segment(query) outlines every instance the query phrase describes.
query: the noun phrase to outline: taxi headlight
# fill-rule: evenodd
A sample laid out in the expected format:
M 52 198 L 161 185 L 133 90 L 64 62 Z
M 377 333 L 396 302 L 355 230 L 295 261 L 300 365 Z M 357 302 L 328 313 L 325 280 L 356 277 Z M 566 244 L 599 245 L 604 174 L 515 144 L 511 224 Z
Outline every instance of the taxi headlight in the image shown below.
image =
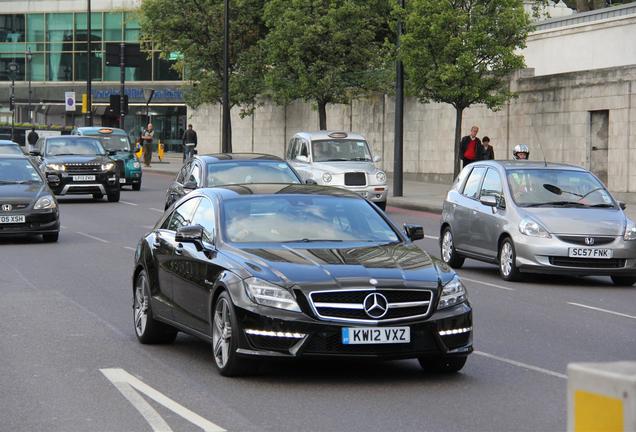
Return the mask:
M 110 171 L 114 169 L 115 167 L 115 163 L 111 162 L 107 162 L 107 163 L 101 165 L 102 172 L 103 171 Z
M 252 277 L 244 280 L 245 288 L 247 295 L 254 303 L 265 306 L 292 311 L 301 312 L 300 308 L 291 293 L 286 289 L 258 278 Z
M 382 184 L 386 182 L 386 174 L 382 171 L 378 171 L 376 174 L 376 179 L 379 183 L 383 183 Z
M 140 163 L 138 161 L 134 161 L 132 164 L 133 168 L 138 169 L 141 167 Z
M 624 240 L 636 240 L 636 225 L 634 222 L 627 218 L 627 222 L 624 235 Z
M 540 224 L 532 219 L 528 218 L 524 218 L 519 225 L 519 231 L 523 234 L 528 236 L 537 237 L 550 238 L 551 236 L 547 230 Z
M 65 166 L 64 164 L 54 163 L 50 163 L 46 165 L 46 167 L 47 169 L 55 171 L 65 171 Z
M 49 195 L 47 195 L 39 198 L 36 202 L 34 206 L 35 211 L 36 210 L 47 209 L 52 209 L 57 207 L 57 205 L 53 197 Z
M 322 178 L 323 182 L 326 183 L 330 183 L 332 180 L 332 175 L 329 173 L 323 173 Z
M 443 287 L 442 292 L 438 305 L 438 309 L 442 309 L 446 308 L 465 302 L 467 299 L 467 293 L 465 287 L 457 275 Z

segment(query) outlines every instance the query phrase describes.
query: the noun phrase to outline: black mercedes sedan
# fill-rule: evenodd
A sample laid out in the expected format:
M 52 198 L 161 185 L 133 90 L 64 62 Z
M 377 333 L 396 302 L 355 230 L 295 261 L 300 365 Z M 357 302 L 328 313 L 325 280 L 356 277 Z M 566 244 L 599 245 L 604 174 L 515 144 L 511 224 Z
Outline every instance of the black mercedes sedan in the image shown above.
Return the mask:
M 276 156 L 264 154 L 248 153 L 222 153 L 196 156 L 186 162 L 174 180 L 168 188 L 166 195 L 165 209 L 184 196 L 197 188 L 213 187 L 237 184 L 266 183 L 278 183 L 283 184 L 302 183 L 300 176 L 287 162 Z
M 139 341 L 144 344 L 173 342 L 179 330 L 210 342 L 215 363 L 222 375 L 231 376 L 247 372 L 254 359 L 265 357 L 336 356 L 394 359 L 417 358 L 424 369 L 441 372 L 459 372 L 472 350 L 472 312 L 463 283 L 450 267 L 421 250 L 412 242 L 423 237 L 422 226 L 406 225 L 401 231 L 375 206 L 356 194 L 345 190 L 314 185 L 248 184 L 196 190 L 177 202 L 137 245 L 132 283 L 134 328 Z
M 58 241 L 60 226 L 57 202 L 42 176 L 40 172 L 27 156 L 0 155 L 0 238 L 20 236 L 42 235 L 44 242 L 54 242 Z

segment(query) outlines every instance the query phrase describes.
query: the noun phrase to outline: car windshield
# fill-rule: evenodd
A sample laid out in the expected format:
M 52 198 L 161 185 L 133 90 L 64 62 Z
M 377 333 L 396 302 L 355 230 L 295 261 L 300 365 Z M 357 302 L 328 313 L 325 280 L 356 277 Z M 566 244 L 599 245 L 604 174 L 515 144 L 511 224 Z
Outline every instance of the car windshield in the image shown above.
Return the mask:
M 98 139 L 104 148 L 108 151 L 130 151 L 131 149 L 130 142 L 128 137 L 124 135 L 85 135 Z
M 507 171 L 507 177 L 513 198 L 517 205 L 524 207 L 616 207 L 614 200 L 601 183 L 587 171 L 550 169 L 514 169 Z
M 35 183 L 42 183 L 42 180 L 36 169 L 27 158 L 21 159 L 0 159 L 0 185 L 12 184 Z
M 16 144 L 0 144 L 0 154 L 5 155 L 24 155 L 24 154 L 20 147 Z
M 98 140 L 93 138 L 74 138 L 56 138 L 48 140 L 46 146 L 46 155 L 49 156 L 74 155 L 83 155 L 87 156 L 104 155 L 105 153 L 104 149 Z
M 224 201 L 222 207 L 222 227 L 224 238 L 230 243 L 257 243 L 261 242 L 286 243 L 297 242 L 301 243 L 318 242 L 374 242 L 389 243 L 398 241 L 399 237 L 389 224 L 365 200 L 356 198 L 310 195 L 276 195 L 274 196 L 244 196 Z
M 286 162 L 278 161 L 243 161 L 241 162 L 221 162 L 208 164 L 207 169 L 207 183 L 208 187 L 223 185 L 240 184 L 265 183 L 279 183 L 283 184 L 296 183 L 301 182 Z
M 318 140 L 312 142 L 312 150 L 314 162 L 345 161 L 372 161 L 371 155 L 366 141 L 362 140 Z

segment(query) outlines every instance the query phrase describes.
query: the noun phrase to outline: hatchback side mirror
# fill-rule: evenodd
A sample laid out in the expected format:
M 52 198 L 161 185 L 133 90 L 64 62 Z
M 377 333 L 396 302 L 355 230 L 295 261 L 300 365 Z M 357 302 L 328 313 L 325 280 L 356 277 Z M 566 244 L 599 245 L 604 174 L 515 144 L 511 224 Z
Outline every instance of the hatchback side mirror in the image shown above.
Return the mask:
M 198 188 L 198 186 L 196 182 L 194 181 L 187 181 L 183 186 L 184 190 L 185 189 L 193 190 Z
M 481 204 L 482 204 L 489 207 L 496 207 L 498 206 L 498 202 L 497 197 L 491 195 L 487 195 L 485 196 L 481 196 L 480 199 Z
M 618 203 L 619 207 L 623 210 L 625 210 L 627 206 L 625 202 L 619 201 Z
M 34 150 L 30 151 L 29 150 L 29 154 L 32 156 L 39 156 L 37 157 L 41 156 L 41 155 L 40 151 Z
M 424 238 L 424 234 L 423 227 L 420 225 L 408 224 L 404 224 L 404 229 L 407 236 L 411 241 L 419 240 Z
M 203 236 L 204 228 L 200 225 L 195 225 L 185 226 L 177 229 L 175 237 L 175 241 L 179 243 L 190 243 L 194 244 L 197 248 L 197 250 L 204 250 L 203 241 Z

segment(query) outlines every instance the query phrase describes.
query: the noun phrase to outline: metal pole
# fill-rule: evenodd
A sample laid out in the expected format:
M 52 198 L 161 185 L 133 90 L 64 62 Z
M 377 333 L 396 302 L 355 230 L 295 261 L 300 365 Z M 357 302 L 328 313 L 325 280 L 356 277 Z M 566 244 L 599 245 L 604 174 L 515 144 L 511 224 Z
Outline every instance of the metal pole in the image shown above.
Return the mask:
M 92 39 L 91 34 L 91 0 L 87 0 L 87 79 L 86 83 L 87 99 L 87 111 L 85 121 L 85 126 L 93 126 L 92 109 L 92 84 L 91 51 L 92 47 L 91 46 Z
M 12 103 L 11 111 L 12 111 L 11 135 L 11 141 L 15 141 L 14 125 L 15 123 L 15 72 L 13 72 L 12 75 L 11 92 L 11 96 L 10 96 Z
M 31 66 L 32 57 L 31 50 L 29 46 L 27 53 L 27 69 L 26 73 L 28 74 L 28 120 L 33 126 L 32 105 L 32 90 L 31 86 L 32 76 L 31 72 L 32 64 Z
M 224 63 L 223 86 L 223 99 L 222 138 L 222 152 L 232 152 L 232 146 L 229 135 L 230 121 L 229 81 L 229 29 L 230 25 L 229 8 L 229 0 L 225 0 L 224 5 Z
M 119 127 L 124 130 L 124 123 L 125 111 L 124 107 L 125 91 L 125 44 L 123 41 L 120 45 L 120 100 Z
M 404 90 L 403 83 L 404 77 L 403 64 L 399 59 L 396 64 L 396 88 L 395 111 L 394 158 L 393 181 L 393 196 L 399 197 L 403 195 L 403 146 L 404 94 Z M 400 38 L 402 34 L 402 22 L 398 19 L 397 28 L 397 40 L 396 44 L 399 52 Z M 404 9 L 404 0 L 399 0 L 400 7 Z

